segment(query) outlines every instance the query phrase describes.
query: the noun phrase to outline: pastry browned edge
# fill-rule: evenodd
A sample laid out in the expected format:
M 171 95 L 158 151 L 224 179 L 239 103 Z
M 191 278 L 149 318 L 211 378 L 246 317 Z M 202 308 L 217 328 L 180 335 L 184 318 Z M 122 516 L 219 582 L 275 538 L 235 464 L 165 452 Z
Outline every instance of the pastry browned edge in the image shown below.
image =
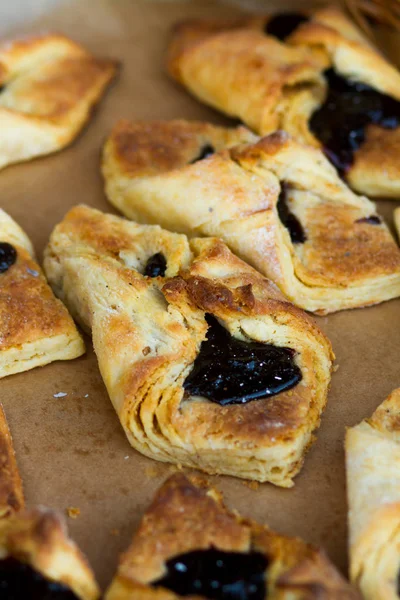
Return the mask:
M 0 256 L 1 260 L 0 275 L 0 378 L 50 363 L 57 360 L 69 360 L 82 355 L 85 351 L 84 342 L 65 306 L 54 295 L 35 259 L 32 245 L 26 234 L 10 216 L 0 209 Z
M 188 590 L 181 596 L 165 586 L 161 580 L 168 572 L 168 561 L 194 551 L 221 551 L 225 553 L 238 553 L 238 557 L 254 552 L 260 553 L 267 563 L 263 583 L 252 597 L 231 590 L 230 599 L 256 598 L 262 600 L 355 600 L 361 597 L 344 579 L 333 566 L 323 551 L 296 538 L 281 535 L 226 508 L 219 493 L 215 490 L 197 486 L 182 474 L 176 474 L 167 480 L 159 490 L 143 518 L 129 548 L 122 557 L 116 574 L 105 596 L 105 600 L 176 600 L 183 597 L 197 600 L 218 598 L 223 599 L 224 595 L 221 590 L 206 596 Z M 230 572 L 230 582 L 235 582 L 235 573 Z M 204 569 L 199 566 L 196 575 L 204 573 Z
M 290 487 L 301 467 L 326 402 L 333 357 L 330 343 L 310 318 L 282 296 L 276 286 L 230 252 L 226 245 L 216 238 L 189 239 L 154 226 L 144 226 L 82 205 L 72 209 L 54 230 L 45 253 L 44 268 L 55 293 L 66 303 L 72 314 L 92 335 L 100 370 L 111 400 L 132 446 L 153 459 L 198 468 L 211 473 L 221 473 Z M 251 401 L 220 404 L 211 396 L 192 394 L 184 387 L 209 329 L 205 314 L 215 317 L 228 340 L 257 341 L 291 354 L 295 369 L 300 369 L 301 381 L 275 395 L 259 397 Z M 147 260 L 162 253 L 166 263 L 164 276 L 144 276 Z M 243 375 L 242 385 L 246 386 L 247 376 Z
M 329 6 L 311 11 L 304 11 L 307 21 L 299 24 L 283 41 L 266 33 L 271 16 L 225 20 L 208 20 L 194 19 L 181 22 L 174 27 L 168 55 L 168 69 L 171 75 L 200 100 L 229 115 L 240 119 L 255 131 L 264 136 L 281 128 L 301 141 L 320 148 L 322 144 L 309 126 L 310 117 L 322 106 L 327 95 L 328 80 L 323 72 L 331 69 L 350 82 L 359 82 L 396 101 L 400 101 L 400 74 L 370 42 L 350 19 L 337 6 Z M 365 139 L 354 153 L 352 161 L 346 166 L 345 176 L 350 185 L 359 192 L 378 197 L 386 196 L 400 198 L 400 127 L 391 125 L 383 127 L 371 123 L 365 130 Z
M 60 150 L 73 141 L 83 127 L 89 120 L 94 106 L 101 98 L 106 88 L 114 77 L 118 66 L 116 61 L 109 59 L 98 59 L 72 40 L 60 34 L 45 34 L 40 36 L 22 38 L 0 42 L 0 169 L 8 165 Z
M 69 600 L 97 600 L 101 594 L 86 559 L 68 535 L 64 521 L 58 514 L 51 510 L 41 507 L 25 510 L 21 479 L 17 467 L 11 436 L 5 414 L 0 404 L 0 598 L 7 600 L 9 592 L 14 599 L 14 593 L 23 598 L 38 597 L 39 588 L 44 595 L 48 592 Z
M 398 388 L 378 407 L 371 417 L 348 429 L 346 436 L 346 450 L 347 484 L 349 511 L 349 546 L 351 579 L 359 586 L 366 600 L 394 600 L 399 597 L 400 589 L 400 388 Z
M 245 128 L 225 128 L 203 123 L 181 121 L 119 122 L 104 145 L 102 164 L 106 193 L 111 203 L 129 218 L 144 223 L 156 223 L 166 228 L 190 235 L 218 236 L 238 255 L 279 286 L 285 295 L 297 305 L 307 310 L 321 314 L 373 304 L 400 296 L 400 251 L 388 228 L 376 212 L 376 206 L 366 197 L 355 195 L 338 176 L 334 168 L 317 148 L 300 143 L 284 132 L 277 132 L 258 140 Z

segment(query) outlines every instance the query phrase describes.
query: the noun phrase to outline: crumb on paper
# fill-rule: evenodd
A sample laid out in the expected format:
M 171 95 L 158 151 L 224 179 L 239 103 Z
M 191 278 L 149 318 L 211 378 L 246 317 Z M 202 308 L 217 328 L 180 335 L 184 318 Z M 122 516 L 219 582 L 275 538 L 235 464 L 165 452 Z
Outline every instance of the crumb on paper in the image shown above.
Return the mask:
M 68 507 L 66 510 L 67 515 L 72 519 L 74 519 L 78 518 L 79 515 L 80 517 L 80 509 L 76 507 Z
M 333 372 L 337 372 L 337 369 L 338 371 L 340 365 L 339 364 L 335 364 L 333 367 Z
M 129 459 L 129 455 L 126 455 L 124 458 L 125 460 Z
M 84 397 L 86 398 L 90 397 L 89 396 L 88 392 L 87 395 L 86 393 Z
M 259 482 L 255 481 L 243 481 L 242 484 L 250 489 L 254 491 L 257 491 L 259 488 Z
M 55 398 L 61 398 L 67 396 L 67 393 L 63 392 L 59 392 L 55 394 L 52 396 Z
M 120 530 L 116 528 L 115 528 L 110 531 L 111 535 L 115 536 L 119 536 L 120 534 Z

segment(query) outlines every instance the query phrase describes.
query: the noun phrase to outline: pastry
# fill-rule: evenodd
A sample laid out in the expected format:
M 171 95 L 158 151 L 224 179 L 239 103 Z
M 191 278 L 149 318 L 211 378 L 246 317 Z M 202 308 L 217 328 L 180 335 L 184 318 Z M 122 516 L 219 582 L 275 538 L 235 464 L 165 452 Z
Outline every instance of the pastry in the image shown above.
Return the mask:
M 400 238 L 400 209 L 396 209 L 394 212 L 394 218 L 395 226 L 397 230 L 398 235 Z
M 53 232 L 45 256 L 45 271 L 55 291 L 83 326 L 91 331 L 101 373 L 118 416 L 132 446 L 151 458 L 201 469 L 211 473 L 223 473 L 288 487 L 300 469 L 326 401 L 333 356 L 329 342 L 307 315 L 284 299 L 275 286 L 230 252 L 220 240 L 207 238 L 187 240 L 186 236 L 168 232 L 157 226 L 143 226 L 81 205 L 71 210 Z
M 31 242 L 22 230 L 5 212 L 0 209 L 0 378 L 47 364 L 56 360 L 72 359 L 83 354 L 85 350 L 83 341 L 66 309 L 60 301 L 55 298 L 40 268 L 34 258 Z
M 15 512 L 21 510 L 24 506 L 24 498 L 22 484 L 17 465 L 10 430 L 2 407 L 0 403 L 0 520 L 8 517 Z
M 212 600 L 355 600 L 361 597 L 342 577 L 332 565 L 323 551 L 298 539 L 277 534 L 268 528 L 228 510 L 224 505 L 220 494 L 215 490 L 196 486 L 181 473 L 169 478 L 160 489 L 145 514 L 129 548 L 122 558 L 115 576 L 104 600 L 176 600 L 183 597 Z
M 350 569 L 351 579 L 358 584 L 366 600 L 396 600 L 400 593 L 400 398 L 400 388 L 392 392 L 389 396 L 376 410 L 370 418 L 347 430 L 346 439 L 346 452 L 347 484 L 349 509 L 350 557 Z
M 168 67 L 173 77 L 201 100 L 232 116 L 238 117 L 263 136 L 281 128 L 302 141 L 322 148 L 339 171 L 356 191 L 373 196 L 400 197 L 400 170 L 398 165 L 400 153 L 400 73 L 370 43 L 352 22 L 337 7 L 326 7 L 313 12 L 280 14 L 263 18 L 245 18 L 228 22 L 204 21 L 186 21 L 175 26 L 169 52 Z
M 97 59 L 76 43 L 62 35 L 49 34 L 41 36 L 17 39 L 13 41 L 0 43 L 0 169 L 5 166 L 57 151 L 72 142 L 89 119 L 94 106 L 100 99 L 106 87 L 116 74 L 117 63 L 109 59 Z
M 318 149 L 299 143 L 283 132 L 278 132 L 257 141 L 222 150 L 192 164 L 191 154 L 177 151 L 175 127 L 180 130 L 183 124 L 172 121 L 162 126 L 158 123 L 122 123 L 115 128 L 105 145 L 102 164 L 106 193 L 111 203 L 128 217 L 136 221 L 159 224 L 164 227 L 191 235 L 208 235 L 221 237 L 231 250 L 277 284 L 287 297 L 300 307 L 313 312 L 324 313 L 377 303 L 400 295 L 400 251 L 386 226 L 376 212 L 375 205 L 365 197 L 354 195 L 338 176 L 334 168 Z M 188 121 L 186 125 L 187 136 L 191 125 Z M 198 139 L 193 133 L 193 143 Z

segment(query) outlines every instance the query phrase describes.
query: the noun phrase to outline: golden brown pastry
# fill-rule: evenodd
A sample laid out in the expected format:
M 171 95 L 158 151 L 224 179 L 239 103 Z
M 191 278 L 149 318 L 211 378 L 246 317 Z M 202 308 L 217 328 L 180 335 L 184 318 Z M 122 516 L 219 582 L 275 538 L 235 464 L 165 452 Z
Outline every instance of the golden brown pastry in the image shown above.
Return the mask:
M 93 107 L 100 99 L 106 87 L 116 74 L 117 63 L 109 59 L 97 59 L 80 46 L 66 37 L 56 34 L 48 34 L 43 36 L 22 38 L 0 44 L 0 169 L 5 166 L 57 151 L 63 148 L 73 140 L 89 119 Z
M 18 469 L 10 431 L 8 425 L 2 406 L 0 405 L 0 520 L 8 517 L 15 512 L 21 510 L 24 506 L 24 499 L 22 483 Z
M 274 285 L 232 254 L 220 240 L 207 238 L 187 240 L 186 236 L 171 233 L 156 226 L 143 226 L 81 205 L 71 210 L 53 232 L 45 256 L 45 271 L 57 295 L 62 298 L 80 323 L 91 331 L 101 373 L 111 399 L 130 442 L 134 448 L 154 459 L 198 468 L 210 473 L 223 473 L 288 487 L 300 469 L 326 401 L 333 356 L 329 342 L 307 315 L 285 300 Z
M 397 230 L 398 236 L 400 239 L 400 208 L 394 211 L 394 218 L 395 226 Z
M 118 124 L 105 144 L 102 165 L 106 193 L 111 203 L 128 217 L 139 222 L 152 223 L 186 234 L 218 236 L 238 255 L 277 284 L 287 297 L 300 307 L 316 313 L 325 313 L 377 303 L 400 295 L 400 251 L 388 229 L 377 214 L 375 205 L 365 197 L 355 195 L 337 175 L 335 170 L 319 150 L 296 141 L 283 132 L 278 132 L 255 142 L 226 149 L 198 137 L 198 123 L 193 130 L 191 145 L 188 141 L 192 124 L 172 121 L 163 123 L 157 122 Z M 217 152 L 194 162 L 193 156 L 203 157 L 201 153 L 205 143 Z M 185 129 L 184 142 L 180 148 L 178 133 Z M 204 125 L 209 133 L 213 126 Z
M 360 588 L 366 600 L 396 600 L 400 594 L 400 408 L 400 388 L 398 388 L 377 408 L 372 417 L 347 430 L 346 439 L 346 458 L 349 513 L 350 551 L 350 570 L 351 578 Z
M 146 512 L 127 552 L 122 556 L 117 573 L 106 594 L 105 600 L 176 600 L 182 597 L 199 600 L 353 600 L 360 599 L 359 594 L 346 582 L 333 566 L 323 551 L 298 539 L 277 534 L 268 528 L 228 510 L 224 505 L 220 494 L 215 490 L 196 486 L 181 473 L 169 478 L 160 489 Z
M 65 307 L 53 294 L 40 268 L 34 258 L 31 242 L 19 226 L 0 208 L 0 378 L 12 374 L 28 370 L 38 366 L 42 366 L 54 361 L 72 359 L 82 355 L 85 351 L 84 343 Z
M 400 110 L 400 73 L 370 43 L 352 22 L 336 7 L 326 7 L 312 12 L 279 14 L 262 18 L 246 18 L 227 21 L 190 20 L 175 26 L 169 50 L 168 68 L 171 75 L 202 101 L 242 121 L 263 136 L 282 128 L 301 141 L 323 148 L 327 155 L 354 189 L 372 196 L 386 196 L 400 198 L 399 136 Z

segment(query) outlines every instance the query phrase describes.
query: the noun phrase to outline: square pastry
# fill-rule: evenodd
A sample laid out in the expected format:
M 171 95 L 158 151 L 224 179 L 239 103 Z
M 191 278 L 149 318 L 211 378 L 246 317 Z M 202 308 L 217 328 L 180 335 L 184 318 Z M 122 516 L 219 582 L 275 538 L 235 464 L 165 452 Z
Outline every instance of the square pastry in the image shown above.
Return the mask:
M 365 197 L 354 194 L 338 176 L 335 170 L 319 149 L 302 144 L 283 132 L 277 132 L 257 141 L 247 139 L 243 129 L 233 129 L 238 144 L 232 148 L 233 136 L 223 149 L 225 141 L 220 129 L 204 123 L 204 134 L 199 136 L 200 124 L 180 121 L 160 122 L 118 123 L 105 145 L 102 162 L 106 194 L 113 205 L 131 219 L 147 223 L 158 223 L 164 227 L 190 235 L 218 236 L 239 256 L 277 284 L 287 297 L 300 307 L 320 314 L 377 303 L 400 295 L 400 251 L 388 228 L 377 214 L 375 205 Z M 180 146 L 180 135 L 183 130 L 186 134 Z M 204 148 L 209 150 L 203 158 Z
M 55 34 L 48 34 L 43 36 L 22 38 L 0 44 L 0 169 L 10 164 L 27 160 L 60 150 L 73 141 L 88 120 L 94 106 L 101 98 L 106 87 L 116 74 L 117 62 L 109 59 L 97 59 L 76 43 L 64 36 Z
M 347 430 L 346 443 L 347 489 L 348 494 L 350 539 L 349 546 L 351 579 L 360 587 L 365 600 L 396 600 L 400 594 L 400 388 L 398 388 L 379 406 L 370 418 Z
M 171 75 L 202 101 L 242 121 L 262 135 L 283 129 L 301 141 L 323 148 L 328 157 L 355 190 L 373 196 L 386 196 L 400 198 L 400 74 L 364 36 L 352 22 L 337 7 L 327 7 L 312 12 L 279 14 L 271 16 L 218 21 L 191 20 L 178 24 L 174 29 L 169 51 L 168 68 Z
M 129 548 L 122 557 L 115 577 L 105 596 L 105 600 L 177 600 L 182 598 L 208 600 L 360 600 L 360 596 L 344 579 L 333 566 L 323 551 L 298 539 L 281 535 L 226 508 L 219 493 L 215 490 L 197 486 L 180 473 L 169 478 L 160 489 L 145 514 Z
M 45 256 L 45 269 L 52 286 L 82 325 L 91 332 L 100 370 L 111 399 L 128 438 L 133 447 L 151 458 L 198 468 L 210 473 L 221 473 L 290 487 L 301 467 L 326 401 L 333 359 L 330 343 L 307 315 L 286 300 L 273 284 L 231 253 L 225 244 L 216 238 L 189 239 L 154 226 L 143 226 L 81 205 L 71 210 L 53 232 Z
M 67 310 L 60 300 L 55 297 L 35 259 L 31 242 L 23 231 L 9 215 L 0 209 L 0 378 L 50 363 L 57 360 L 69 360 L 82 355 L 85 351 L 84 342 Z

